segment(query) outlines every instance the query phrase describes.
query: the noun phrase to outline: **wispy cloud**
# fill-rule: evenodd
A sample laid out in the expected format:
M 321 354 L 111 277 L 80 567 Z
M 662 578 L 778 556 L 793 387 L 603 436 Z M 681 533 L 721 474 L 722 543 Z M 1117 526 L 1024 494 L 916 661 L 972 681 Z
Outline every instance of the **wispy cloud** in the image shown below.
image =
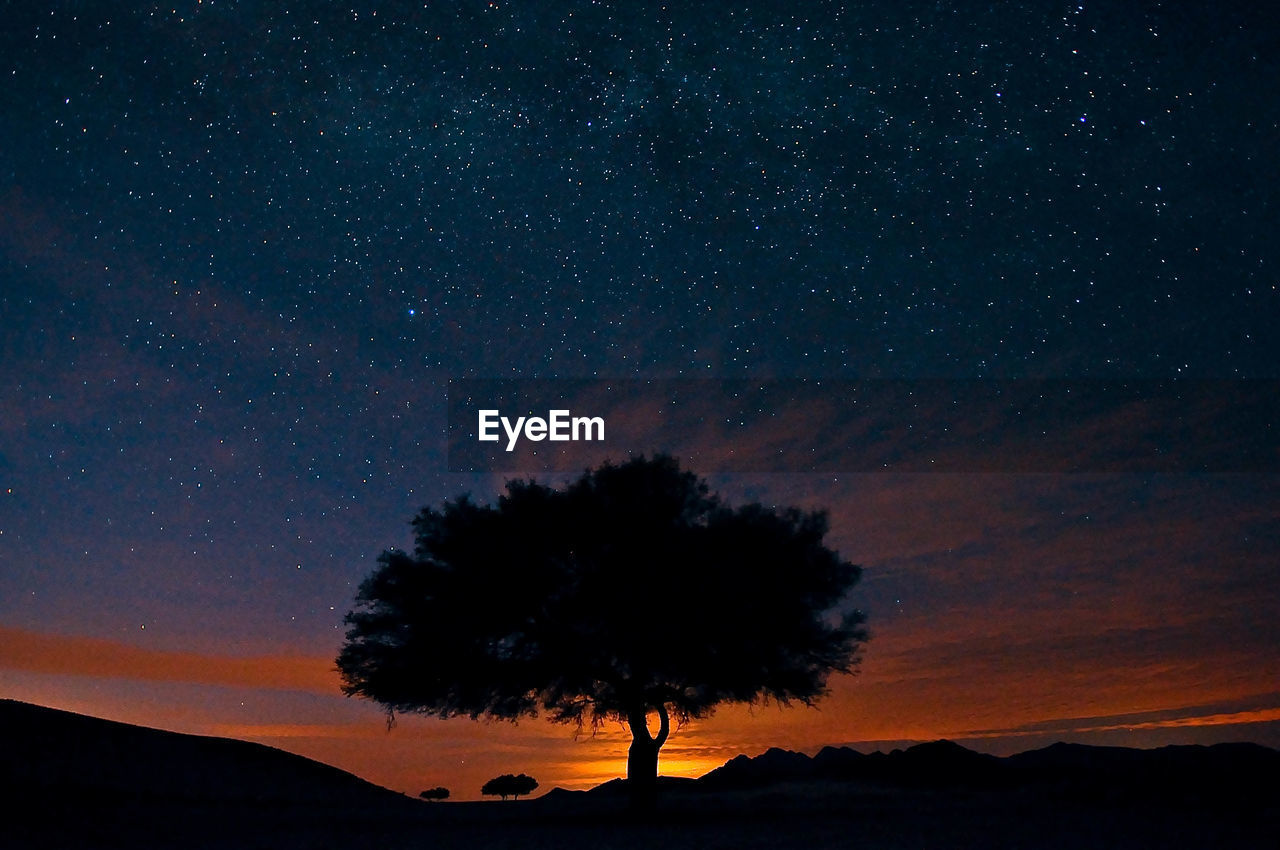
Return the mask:
M 1280 692 L 1269 692 L 1231 701 L 1154 710 L 1095 716 L 1051 719 L 1004 728 L 979 729 L 962 732 L 960 737 L 975 738 L 1038 736 L 1046 733 L 1065 734 L 1121 730 L 1142 730 L 1231 725 L 1280 721 Z
M 333 694 L 339 690 L 338 678 L 332 659 L 312 657 L 273 656 L 236 657 L 147 649 L 107 639 L 48 634 L 0 626 L 0 668 L 35 673 L 189 683 L 300 691 Z

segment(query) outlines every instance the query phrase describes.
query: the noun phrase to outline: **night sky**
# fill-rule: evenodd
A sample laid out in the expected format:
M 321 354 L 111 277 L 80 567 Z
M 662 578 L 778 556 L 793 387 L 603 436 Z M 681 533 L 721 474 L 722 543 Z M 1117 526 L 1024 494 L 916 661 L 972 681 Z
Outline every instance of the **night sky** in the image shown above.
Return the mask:
M 610 4 L 597 2 L 373 4 L 206 2 L 9 4 L 0 43 L 0 695 L 180 731 L 245 737 L 322 759 L 402 791 L 444 784 L 464 799 L 501 771 L 577 788 L 620 774 L 627 737 L 619 727 L 584 736 L 542 721 L 490 725 L 409 718 L 388 734 L 376 706 L 342 697 L 333 664 L 356 588 L 386 546 L 410 546 L 413 513 L 463 491 L 491 499 L 505 476 L 451 472 L 446 457 L 446 387 L 450 379 L 1169 380 L 1274 382 L 1279 376 L 1280 41 L 1273 21 L 1254 4 L 890 3 Z M 998 753 L 1064 740 L 1135 745 L 1243 739 L 1280 746 L 1280 488 L 1274 465 L 1259 474 L 829 473 L 706 471 L 726 498 L 831 509 L 831 544 L 866 570 L 852 602 L 867 612 L 873 635 L 860 676 L 839 680 L 820 710 L 728 709 L 676 732 L 664 752 L 664 771 L 697 775 L 742 751 L 951 738 Z

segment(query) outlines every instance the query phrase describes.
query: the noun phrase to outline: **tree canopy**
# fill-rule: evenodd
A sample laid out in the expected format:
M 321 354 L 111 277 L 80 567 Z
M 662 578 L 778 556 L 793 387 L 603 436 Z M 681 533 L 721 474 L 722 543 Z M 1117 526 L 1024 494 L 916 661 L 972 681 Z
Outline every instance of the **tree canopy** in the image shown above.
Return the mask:
M 517 799 L 522 795 L 527 795 L 538 787 L 537 780 L 525 774 L 504 774 L 488 781 L 481 788 L 482 795 L 491 796 L 500 796 L 504 801 L 509 795 Z
M 464 496 L 422 510 L 414 520 L 415 552 L 388 550 L 360 589 L 338 661 L 345 693 L 373 699 L 387 709 L 450 717 L 514 719 L 544 711 L 555 721 L 578 723 L 627 722 L 635 737 L 627 774 L 643 781 L 656 774 L 657 751 L 668 734 L 670 721 L 708 716 L 721 703 L 772 701 L 811 703 L 826 692 L 829 674 L 853 670 L 866 635 L 862 613 L 842 605 L 861 571 L 823 543 L 829 525 L 824 512 L 750 504 L 734 508 L 709 492 L 708 484 L 666 455 L 602 465 L 559 489 L 529 480 L 511 480 L 494 504 L 480 505 Z M 650 734 L 645 720 L 651 711 L 660 717 L 657 737 Z

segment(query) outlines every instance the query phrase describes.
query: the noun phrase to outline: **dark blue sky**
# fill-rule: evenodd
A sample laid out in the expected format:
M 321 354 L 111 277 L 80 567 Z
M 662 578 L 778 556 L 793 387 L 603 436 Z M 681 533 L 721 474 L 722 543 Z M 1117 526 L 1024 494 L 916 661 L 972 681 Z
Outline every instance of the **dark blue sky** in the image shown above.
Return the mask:
M 162 652 L 332 657 L 355 586 L 383 547 L 408 543 L 407 521 L 419 507 L 464 489 L 491 495 L 501 477 L 449 474 L 444 459 L 445 383 L 454 378 L 1277 378 L 1279 61 L 1274 23 L 1252 4 L 997 3 L 971 7 L 929 3 L 610 4 L 594 3 L 281 4 L 207 1 L 172 4 L 50 3 L 7 8 L 0 46 L 0 625 L 24 634 L 102 639 Z M 1027 482 L 968 486 L 870 477 L 865 500 L 844 481 L 720 476 L 726 494 L 829 505 L 849 558 L 866 563 L 872 628 L 911 592 L 930 587 L 925 614 L 880 633 L 945 643 L 945 612 L 993 618 L 997 596 L 935 584 L 930 571 L 980 563 L 989 578 L 1038 545 L 1057 547 L 1071 516 L 1108 516 L 1108 541 L 1133 540 L 1155 511 L 1197 555 L 1175 581 L 1154 566 L 1173 553 L 1152 543 L 1122 547 L 1134 629 L 1230 602 L 1246 647 L 1235 682 L 1275 652 L 1275 631 L 1258 632 L 1274 599 L 1275 476 L 1063 485 L 1041 501 L 1019 498 Z M 91 676 L 61 679 L 11 650 L 9 692 L 110 712 L 122 699 Z M 876 532 L 869 504 L 905 505 L 908 495 L 932 506 L 920 533 L 934 542 L 905 573 L 885 541 L 907 546 L 910 535 Z M 1211 627 L 1142 643 L 1151 658 L 1182 656 Z M 976 528 L 941 534 L 986 489 L 1003 494 Z M 1185 590 L 1163 615 L 1132 600 L 1152 580 Z M 1018 570 L 1008 584 L 1047 607 L 1055 582 Z M 1101 598 L 1118 567 L 1099 544 L 1088 587 Z M 1140 710 L 1115 699 L 1096 712 L 1055 702 L 1045 718 Z M 1225 686 L 1207 689 L 1204 704 L 1254 692 Z M 1116 622 L 1082 627 L 1094 638 Z

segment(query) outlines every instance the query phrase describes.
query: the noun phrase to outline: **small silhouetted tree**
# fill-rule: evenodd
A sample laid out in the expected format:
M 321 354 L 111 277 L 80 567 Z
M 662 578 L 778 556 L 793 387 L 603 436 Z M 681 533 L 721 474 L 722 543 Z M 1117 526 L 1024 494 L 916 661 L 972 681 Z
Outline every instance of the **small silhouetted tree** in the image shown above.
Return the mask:
M 483 785 L 481 791 L 482 795 L 491 796 L 500 796 L 504 802 L 509 795 L 517 799 L 522 795 L 527 795 L 537 788 L 538 783 L 534 778 L 524 774 L 504 774 L 490 780 Z
M 383 552 L 377 570 L 362 583 L 338 662 L 345 693 L 372 699 L 387 708 L 389 722 L 397 711 L 513 720 L 545 710 L 553 721 L 595 725 L 615 720 L 627 723 L 632 734 L 626 772 L 634 799 L 642 804 L 653 798 L 660 751 L 673 720 L 707 717 L 720 703 L 812 703 L 826 693 L 829 674 L 853 670 L 866 635 L 862 613 L 842 606 L 861 571 L 823 543 L 829 526 L 825 513 L 750 504 L 735 509 L 710 493 L 707 484 L 666 455 L 592 469 L 561 490 L 526 480 L 511 480 L 494 505 L 477 505 L 465 496 L 423 509 L 414 520 L 416 550 Z M 649 728 L 649 715 L 657 715 L 656 733 Z
M 422 791 L 418 796 L 424 800 L 433 801 L 443 800 L 449 798 L 451 792 L 446 788 L 441 786 Z

